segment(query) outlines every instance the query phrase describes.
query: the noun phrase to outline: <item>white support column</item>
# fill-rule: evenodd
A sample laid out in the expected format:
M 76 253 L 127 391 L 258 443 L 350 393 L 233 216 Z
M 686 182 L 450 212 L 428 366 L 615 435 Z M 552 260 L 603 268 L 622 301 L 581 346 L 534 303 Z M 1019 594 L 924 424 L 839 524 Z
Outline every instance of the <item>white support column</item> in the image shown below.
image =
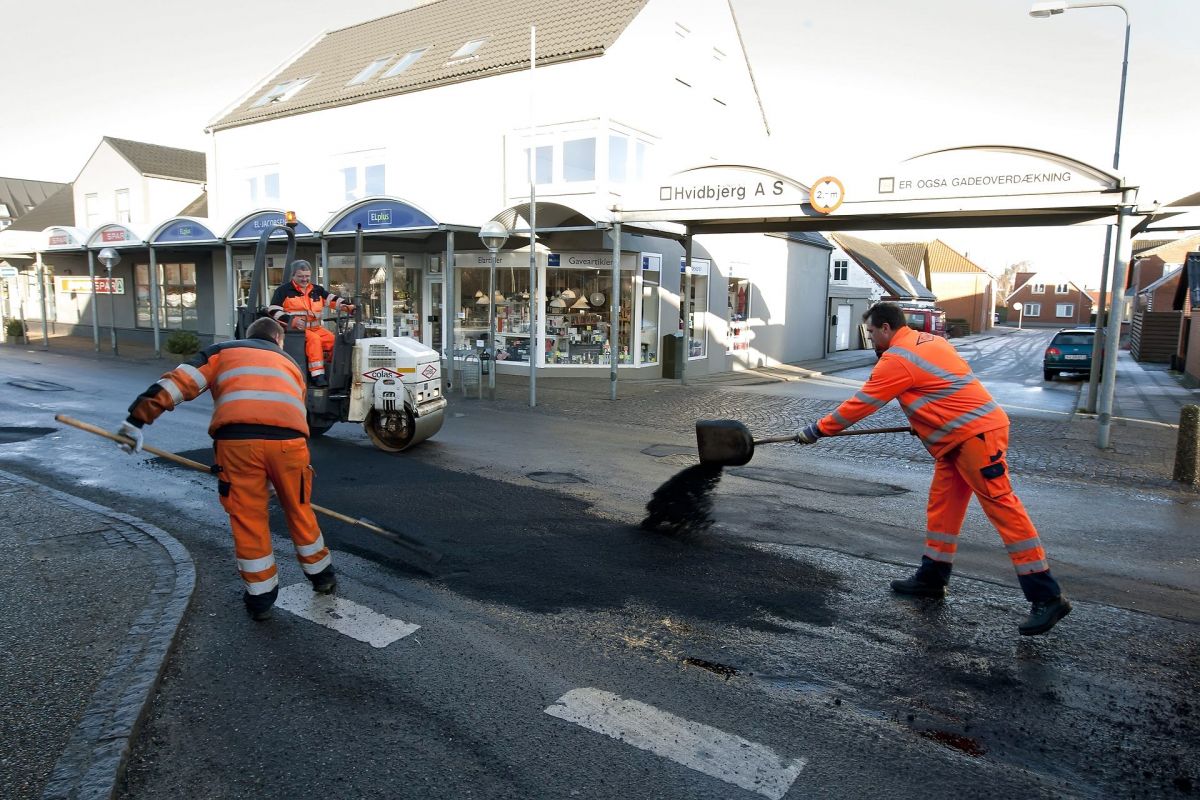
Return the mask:
M 93 334 L 94 350 L 98 353 L 100 349 L 99 329 L 98 320 L 96 283 L 95 278 L 95 260 L 94 251 L 87 250 L 89 276 L 91 284 L 91 312 L 93 327 Z
M 610 354 L 610 399 L 615 401 L 617 396 L 619 337 L 620 292 L 621 272 L 620 268 L 621 244 L 621 223 L 616 222 L 611 232 L 612 240 L 612 288 L 610 302 L 610 328 L 609 332 Z
M 1112 274 L 1111 305 L 1105 339 L 1104 362 L 1098 405 L 1099 427 L 1097 446 L 1103 450 L 1110 445 L 1111 424 L 1122 319 L 1124 307 L 1124 290 L 1131 251 L 1131 240 L 1128 235 L 1129 221 L 1136 198 L 1136 189 L 1128 188 L 1123 190 L 1121 206 L 1119 210 L 1116 237 L 1115 258 Z

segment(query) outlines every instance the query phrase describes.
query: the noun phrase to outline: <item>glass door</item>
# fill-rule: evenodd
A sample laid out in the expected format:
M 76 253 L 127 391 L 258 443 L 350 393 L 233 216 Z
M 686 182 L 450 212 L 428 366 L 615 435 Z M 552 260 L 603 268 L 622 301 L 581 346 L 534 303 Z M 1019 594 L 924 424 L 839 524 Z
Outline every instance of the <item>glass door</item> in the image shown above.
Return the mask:
M 429 309 L 423 340 L 424 344 L 441 353 L 443 345 L 442 339 L 443 335 L 442 324 L 443 302 L 443 283 L 440 277 L 430 281 L 427 286 L 428 298 L 424 307 Z

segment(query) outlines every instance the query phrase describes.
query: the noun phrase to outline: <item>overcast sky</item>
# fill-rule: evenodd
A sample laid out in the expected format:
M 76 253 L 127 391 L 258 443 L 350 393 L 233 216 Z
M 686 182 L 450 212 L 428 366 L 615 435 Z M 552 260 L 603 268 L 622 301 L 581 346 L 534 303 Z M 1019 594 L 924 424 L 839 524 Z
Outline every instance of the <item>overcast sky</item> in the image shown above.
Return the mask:
M 1103 168 L 1112 166 L 1125 17 L 1118 8 L 1075 9 L 1048 19 L 1031 19 L 1026 0 L 732 0 L 777 150 L 768 165 L 807 183 L 841 164 L 886 164 L 942 147 L 973 144 L 1012 144 L 1056 151 Z M 146 0 L 10 4 L 0 15 L 6 54 L 0 130 L 0 176 L 72 181 L 103 135 L 205 150 L 205 124 L 319 33 L 417 5 L 406 0 L 358 0 L 346 3 L 306 0 L 263 6 L 232 0 L 185 4 Z M 1200 0 L 1125 0 L 1133 27 L 1120 170 L 1141 187 L 1139 202 L 1169 202 L 1200 189 Z M 1013 261 L 1030 260 L 1038 268 L 1063 270 L 1082 282 L 1097 285 L 1103 245 L 1102 228 L 879 233 L 875 240 L 924 239 L 937 235 L 994 273 Z

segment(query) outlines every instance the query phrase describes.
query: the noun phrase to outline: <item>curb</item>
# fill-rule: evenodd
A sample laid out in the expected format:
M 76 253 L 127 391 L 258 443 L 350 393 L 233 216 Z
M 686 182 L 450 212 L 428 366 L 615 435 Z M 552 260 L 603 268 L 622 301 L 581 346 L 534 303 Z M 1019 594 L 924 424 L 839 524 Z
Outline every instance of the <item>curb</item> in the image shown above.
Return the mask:
M 27 487 L 84 511 L 118 521 L 135 532 L 120 534 L 136 548 L 150 553 L 155 573 L 149 603 L 133 622 L 111 666 L 98 683 L 97 688 L 48 779 L 43 795 L 44 800 L 112 797 L 128 760 L 132 741 L 150 705 L 150 699 L 161 678 L 166 661 L 192 597 L 196 579 L 195 564 L 183 545 L 169 534 L 147 522 L 0 469 L 0 478 Z

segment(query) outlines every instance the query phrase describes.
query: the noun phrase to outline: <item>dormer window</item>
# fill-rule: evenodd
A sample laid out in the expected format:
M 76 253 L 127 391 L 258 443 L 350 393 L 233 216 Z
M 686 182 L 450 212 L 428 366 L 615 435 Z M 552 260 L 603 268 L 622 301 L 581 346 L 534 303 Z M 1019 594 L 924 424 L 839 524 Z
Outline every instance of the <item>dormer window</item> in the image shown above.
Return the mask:
M 396 62 L 382 77 L 384 79 L 395 77 L 406 70 L 427 52 L 429 48 L 421 48 L 407 53 Z
M 270 104 L 288 101 L 311 81 L 311 77 L 295 79 L 278 84 L 272 89 L 257 100 L 251 107 L 256 108 Z
M 448 63 L 468 59 L 474 57 L 479 49 L 486 43 L 487 39 L 475 39 L 467 42 L 452 55 Z
M 392 59 L 393 55 L 388 55 L 374 60 L 360 71 L 357 75 L 346 84 L 348 86 L 358 85 L 366 82 L 371 79 Z

